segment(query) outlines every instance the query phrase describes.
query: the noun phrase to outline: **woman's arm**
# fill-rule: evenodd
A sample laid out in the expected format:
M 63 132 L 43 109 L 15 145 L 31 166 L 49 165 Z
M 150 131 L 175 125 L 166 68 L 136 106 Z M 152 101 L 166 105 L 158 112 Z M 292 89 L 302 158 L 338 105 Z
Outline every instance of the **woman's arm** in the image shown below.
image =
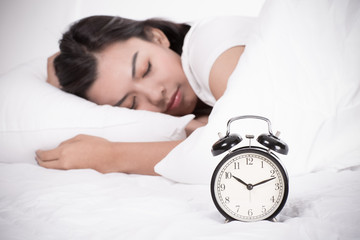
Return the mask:
M 229 49 L 220 55 L 215 62 L 212 67 L 210 73 L 209 79 L 209 83 L 210 89 L 216 100 L 217 100 L 222 96 L 226 89 L 228 80 L 235 68 L 246 46 L 237 46 Z
M 159 162 L 174 148 L 182 141 L 145 142 L 112 142 L 100 137 L 85 135 L 79 135 L 75 137 L 63 142 L 56 148 L 49 150 L 40 150 L 36 151 L 36 159 L 39 165 L 46 168 L 61 169 L 65 170 L 72 169 L 93 169 L 103 173 L 118 172 L 151 175 L 157 175 L 154 171 L 154 166 Z M 191 121 L 186 128 L 188 136 L 197 128 L 203 126 L 207 123 L 207 116 Z
M 88 168 L 96 170 L 103 173 L 116 172 L 151 175 L 155 175 L 154 166 L 168 154 L 177 145 L 182 141 L 152 142 L 126 143 L 111 142 L 103 138 L 85 135 L 79 135 L 62 143 L 57 148 L 46 151 L 38 150 L 36 153 L 36 159 L 39 165 L 46 168 L 61 169 L 81 169 Z

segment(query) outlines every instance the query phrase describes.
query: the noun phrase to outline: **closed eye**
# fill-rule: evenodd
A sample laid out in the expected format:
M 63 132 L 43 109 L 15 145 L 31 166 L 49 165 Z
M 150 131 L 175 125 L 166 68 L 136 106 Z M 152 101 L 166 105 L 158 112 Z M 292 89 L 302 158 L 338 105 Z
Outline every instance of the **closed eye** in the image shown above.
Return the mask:
M 130 109 L 135 109 L 136 107 L 136 96 L 133 96 L 133 101 L 131 106 Z
M 145 77 L 150 73 L 152 66 L 152 65 L 149 60 L 147 70 L 145 72 L 142 77 L 144 78 Z

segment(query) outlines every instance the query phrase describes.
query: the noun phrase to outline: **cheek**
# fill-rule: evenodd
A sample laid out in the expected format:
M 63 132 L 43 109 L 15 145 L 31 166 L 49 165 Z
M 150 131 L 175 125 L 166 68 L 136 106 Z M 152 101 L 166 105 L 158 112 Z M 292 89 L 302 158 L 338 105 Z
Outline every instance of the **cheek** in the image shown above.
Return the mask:
M 161 112 L 161 109 L 159 107 L 155 106 L 152 104 L 151 104 L 147 101 L 141 101 L 139 98 L 138 100 L 138 104 L 136 109 L 139 110 L 144 110 L 154 112 Z
M 162 54 L 159 54 L 159 68 L 163 69 L 163 71 L 172 76 L 177 75 L 181 75 L 183 72 L 181 61 L 181 59 L 179 55 L 170 49 L 163 49 Z

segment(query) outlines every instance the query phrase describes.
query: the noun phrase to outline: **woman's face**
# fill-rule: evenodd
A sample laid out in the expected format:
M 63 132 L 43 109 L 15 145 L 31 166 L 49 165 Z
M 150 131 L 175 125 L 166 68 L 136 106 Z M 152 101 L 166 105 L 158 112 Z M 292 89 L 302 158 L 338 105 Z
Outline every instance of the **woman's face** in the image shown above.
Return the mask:
M 98 61 L 98 76 L 96 80 L 87 92 L 87 97 L 92 101 L 101 105 L 105 104 L 134 109 L 165 113 L 170 115 L 179 116 L 192 113 L 195 108 L 197 102 L 197 98 L 188 81 L 183 71 L 180 56 L 168 47 L 168 42 L 154 40 L 152 42 L 143 40 L 138 38 L 132 38 L 126 41 L 114 43 L 95 55 Z

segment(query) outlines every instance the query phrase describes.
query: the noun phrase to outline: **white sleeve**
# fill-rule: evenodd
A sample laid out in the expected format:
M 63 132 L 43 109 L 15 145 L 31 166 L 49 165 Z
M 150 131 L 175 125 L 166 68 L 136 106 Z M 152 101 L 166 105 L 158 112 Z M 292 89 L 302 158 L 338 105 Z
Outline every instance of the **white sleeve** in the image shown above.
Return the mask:
M 192 26 L 185 38 L 184 43 L 182 57 L 182 65 L 189 82 L 196 94 L 202 101 L 211 106 L 215 104 L 216 100 L 210 90 L 209 83 L 209 76 L 211 68 L 215 61 L 223 52 L 232 47 L 240 45 L 246 45 L 248 37 L 252 30 L 256 18 L 235 16 L 227 16 L 225 17 L 218 17 L 204 20 Z

